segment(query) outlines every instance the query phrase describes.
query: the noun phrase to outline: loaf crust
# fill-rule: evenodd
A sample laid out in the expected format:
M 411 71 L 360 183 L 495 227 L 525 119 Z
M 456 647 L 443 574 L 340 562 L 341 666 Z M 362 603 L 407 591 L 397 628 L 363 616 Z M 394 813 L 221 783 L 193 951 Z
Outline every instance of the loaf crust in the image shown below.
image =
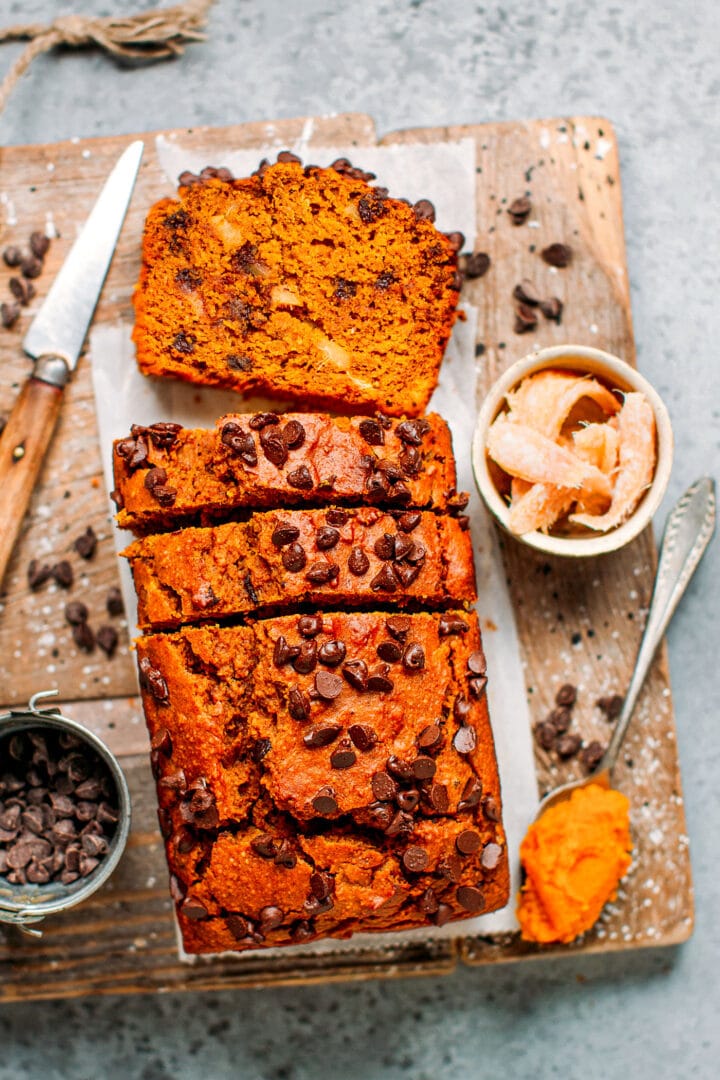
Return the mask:
M 465 504 L 456 492 L 456 477 L 450 432 L 444 420 L 434 413 L 416 420 L 392 420 L 388 418 L 336 417 L 314 413 L 225 415 L 213 429 L 185 429 L 173 424 L 155 424 L 148 427 L 134 427 L 130 436 L 114 443 L 114 483 L 118 525 L 140 534 L 191 524 L 204 524 L 228 518 L 244 508 L 314 505 L 356 504 L 396 508 L 454 509 Z
M 464 918 L 504 906 L 509 895 L 507 853 L 500 815 L 500 790 L 485 693 L 484 660 L 477 617 L 469 612 L 397 614 L 329 612 L 307 623 L 298 614 L 236 627 L 204 626 L 144 637 L 137 642 L 143 698 L 153 748 L 152 757 L 173 891 L 185 949 L 192 953 L 255 948 L 368 931 L 400 929 Z
M 226 170 L 204 170 L 200 177 L 185 176 L 178 200 L 163 199 L 150 210 L 144 231 L 141 274 L 134 297 L 137 361 L 142 373 L 286 398 L 310 407 L 327 407 L 340 411 L 419 415 L 427 405 L 456 315 L 458 295 L 457 244 L 434 227 L 432 207 L 425 200 L 415 208 L 368 184 L 359 169 L 306 167 L 285 153 L 282 160 L 245 179 L 233 179 Z
M 282 608 L 292 604 L 350 607 L 389 602 L 401 607 L 411 604 L 435 608 L 475 601 L 476 595 L 471 538 L 463 523 L 446 515 L 415 511 L 396 512 L 396 517 L 371 507 L 362 509 L 280 510 L 253 514 L 248 521 L 158 534 L 138 540 L 123 552 L 130 562 L 138 599 L 138 624 L 142 630 L 175 629 L 181 625 Z

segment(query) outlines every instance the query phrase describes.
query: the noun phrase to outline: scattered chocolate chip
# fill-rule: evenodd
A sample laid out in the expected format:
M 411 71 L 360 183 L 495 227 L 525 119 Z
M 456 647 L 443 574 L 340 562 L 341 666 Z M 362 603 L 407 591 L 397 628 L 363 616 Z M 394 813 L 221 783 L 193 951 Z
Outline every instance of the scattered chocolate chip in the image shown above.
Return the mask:
M 416 742 L 419 749 L 429 749 L 437 747 L 441 739 L 441 730 L 439 724 L 436 722 L 423 728 L 417 737 Z
M 304 465 L 300 465 L 292 471 L 287 473 L 286 478 L 288 484 L 292 487 L 303 490 L 309 490 L 313 488 L 314 484 L 313 480 L 308 468 Z
M 515 333 L 521 334 L 526 333 L 536 328 L 537 324 L 537 315 L 534 309 L 528 305 L 523 303 L 517 303 L 515 309 L 515 316 L 514 329 Z
M 337 739 L 342 729 L 338 724 L 330 723 L 313 725 L 307 730 L 303 737 L 304 744 L 309 748 L 318 748 L 328 746 Z
M 252 434 L 243 430 L 239 423 L 232 421 L 227 421 L 221 429 L 221 443 L 227 447 L 233 455 L 238 456 L 246 464 L 251 467 L 256 467 L 258 462 L 256 445 Z
M 466 633 L 469 628 L 467 623 L 461 617 L 450 614 L 443 614 L 439 620 L 438 629 L 439 636 L 448 636 Z
M 158 702 L 163 704 L 169 702 L 169 691 L 167 683 L 159 669 L 154 667 L 148 657 L 143 657 L 139 662 L 140 680 L 141 686 L 147 689 Z
M 579 751 L 582 741 L 580 736 L 574 733 L 567 733 L 558 737 L 555 743 L 555 749 L 559 757 L 564 760 L 568 759 L 573 756 Z
M 361 547 L 353 547 L 348 560 L 348 568 L 351 573 L 356 576 L 363 576 L 369 569 L 370 563 L 368 557 Z
M 427 199 L 421 199 L 414 204 L 412 208 L 417 219 L 434 222 L 436 217 L 435 207 L 431 201 Z
M 482 891 L 478 888 L 471 886 L 460 886 L 457 890 L 456 897 L 459 904 L 466 910 L 472 913 L 476 913 L 482 910 L 485 905 L 485 900 Z
M 378 446 L 383 445 L 385 440 L 383 428 L 376 419 L 365 419 L 360 422 L 359 427 L 359 431 L 365 442 L 372 446 Z
M 395 433 L 403 442 L 409 445 L 418 447 L 422 445 L 422 441 L 425 434 L 430 430 L 430 426 L 427 420 L 420 418 L 421 419 L 403 421 L 396 426 Z
M 412 815 L 401 810 L 398 810 L 391 820 L 390 823 L 385 830 L 385 834 L 390 837 L 400 836 L 408 834 L 412 832 L 414 825 L 414 820 Z
M 74 576 L 72 568 L 70 564 L 67 560 L 63 560 L 51 567 L 50 574 L 61 588 L 67 589 L 71 587 L 74 580 Z
M 490 842 L 484 846 L 481 858 L 481 864 L 484 869 L 491 870 L 496 868 L 500 861 L 502 854 L 502 847 L 498 844 L 494 842 Z
M 599 741 L 593 740 L 580 751 L 580 759 L 588 772 L 594 771 L 604 756 L 605 748 Z
M 453 745 L 457 752 L 464 755 L 470 753 L 475 749 L 477 741 L 475 730 L 472 726 L 463 726 L 458 729 L 453 738 Z
M 338 808 L 334 790 L 329 787 L 322 787 L 312 801 L 312 806 L 317 813 L 324 816 L 334 814 Z
M 571 706 L 558 706 L 549 713 L 545 721 L 552 726 L 556 734 L 563 734 L 569 729 L 572 718 Z
M 310 566 L 306 573 L 307 580 L 312 584 L 318 586 L 326 585 L 334 581 L 338 578 L 340 572 L 340 568 L 336 563 L 321 561 L 317 561 Z
M 124 614 L 124 605 L 120 588 L 114 587 L 109 590 L 106 600 L 106 608 L 110 616 L 119 616 Z
M 333 769 L 342 770 L 352 767 L 357 760 L 357 756 L 348 739 L 344 739 L 332 753 L 330 759 L 330 764 Z
M 92 526 L 88 526 L 83 534 L 76 538 L 73 545 L 78 555 L 84 559 L 90 559 L 94 555 L 97 544 L 97 537 Z
M 557 705 L 570 707 L 574 705 L 577 695 L 577 689 L 573 684 L 566 683 L 560 687 L 556 694 L 555 700 Z
M 397 524 L 400 531 L 407 534 L 411 533 L 420 524 L 421 518 L 421 513 L 409 511 L 401 515 L 398 519 Z M 396 548 L 398 543 L 400 538 L 396 538 Z
M 0 320 L 4 328 L 11 329 L 20 317 L 20 306 L 16 303 L 10 303 L 4 302 L 0 304 Z
M 10 277 L 8 284 L 10 291 L 17 301 L 23 306 L 27 306 L 36 294 L 35 288 L 30 281 L 15 277 Z
M 494 797 L 490 795 L 486 795 L 482 800 L 483 809 L 486 817 L 490 820 L 496 822 L 500 821 L 500 814 L 498 805 Z
M 392 616 L 386 619 L 385 625 L 389 634 L 397 640 L 402 641 L 405 639 L 410 629 L 411 622 L 408 616 Z
M 318 652 L 318 659 L 321 663 L 331 667 L 335 667 L 342 663 L 346 655 L 346 647 L 340 640 L 330 640 L 322 645 Z
M 294 542 L 283 550 L 282 555 L 282 562 L 285 569 L 292 573 L 297 573 L 303 570 L 307 563 L 307 558 L 304 550 L 301 544 Z
M 425 666 L 425 655 L 423 647 L 418 643 L 411 643 L 406 646 L 402 656 L 402 663 L 404 668 L 408 671 L 415 671 L 422 670 Z
M 534 728 L 534 736 L 539 746 L 546 751 L 550 751 L 553 747 L 558 734 L 552 723 L 548 721 L 537 723 Z
M 317 662 L 317 643 L 313 638 L 302 642 L 292 662 L 295 671 L 301 674 L 308 674 L 314 670 Z
M 572 258 L 572 250 L 568 245 L 561 243 L 553 243 L 541 251 L 541 258 L 549 265 L 559 268 L 564 268 L 568 266 Z
M 297 540 L 300 534 L 299 528 L 287 522 L 280 521 L 275 527 L 271 536 L 271 540 L 274 546 L 281 549 Z
M 416 758 L 411 765 L 414 778 L 420 780 L 426 780 L 430 779 L 435 775 L 436 769 L 436 764 L 434 760 L 427 756 L 421 755 Z
M 3 251 L 3 259 L 6 265 L 11 268 L 14 268 L 20 265 L 23 257 L 21 249 L 15 245 L 8 245 Z
M 369 674 L 366 685 L 367 692 L 389 693 L 393 691 L 394 687 L 392 680 L 388 678 L 385 670 L 382 670 Z
M 87 621 L 88 617 L 88 610 L 85 604 L 79 601 L 71 601 L 65 608 L 65 617 L 67 622 L 71 625 L 77 625 Z
M 350 726 L 348 730 L 348 734 L 352 742 L 359 751 L 365 752 L 371 749 L 377 744 L 378 738 L 376 731 L 367 724 L 355 723 Z
M 316 535 L 316 545 L 319 550 L 329 550 L 336 546 L 340 538 L 340 534 L 338 530 L 330 526 L 322 526 L 318 528 Z
M 42 261 L 31 254 L 27 254 L 21 259 L 20 270 L 23 276 L 28 279 L 35 279 L 39 277 L 42 271 Z
M 461 263 L 461 267 L 466 277 L 470 279 L 476 279 L 484 276 L 490 268 L 491 262 L 489 255 L 484 252 L 475 252 L 465 257 Z
M 395 554 L 395 537 L 393 534 L 385 533 L 374 542 L 374 551 L 378 558 L 385 561 L 392 560 Z
M 197 899 L 190 897 L 186 897 L 184 901 L 180 904 L 179 910 L 185 917 L 193 921 L 198 921 L 208 918 L 208 912 L 205 906 Z
M 88 653 L 93 651 L 95 646 L 95 636 L 92 630 L 86 622 L 82 622 L 72 626 L 72 636 L 75 643 L 79 649 Z
M 259 413 L 253 415 L 248 422 L 248 426 L 253 430 L 261 430 L 268 426 L 274 426 L 280 424 L 280 417 L 277 413 L 271 412 Z
M 541 300 L 540 296 L 532 282 L 528 279 L 524 279 L 516 285 L 513 291 L 513 297 L 521 303 L 532 307 L 536 307 L 540 304 Z
M 463 855 L 470 855 L 474 853 L 479 849 L 481 841 L 479 834 L 473 830 L 467 829 L 458 834 L 455 841 L 458 852 Z
M 488 680 L 487 676 L 482 676 L 478 677 L 472 678 L 468 681 L 468 688 L 472 697 L 478 700 L 483 697 L 486 692 Z
M 482 792 L 482 786 L 479 778 L 472 776 L 466 782 L 458 806 L 458 811 L 464 811 L 473 808 L 479 804 Z
M 548 320 L 556 322 L 558 325 L 561 323 L 563 310 L 564 306 L 562 301 L 556 296 L 540 301 L 540 309 L 542 313 Z
M 621 713 L 624 702 L 624 698 L 621 695 L 616 694 L 605 696 L 598 699 L 596 703 L 597 707 L 601 709 L 608 721 L 616 720 Z
M 262 908 L 259 913 L 260 925 L 263 935 L 279 927 L 284 921 L 284 913 L 282 909 L 273 905 L 269 905 Z
M 394 571 L 396 568 L 392 568 L 386 562 L 372 579 L 370 583 L 371 590 L 375 592 L 395 592 L 398 584 Z
M 96 642 L 99 648 L 111 659 L 118 645 L 118 635 L 115 629 L 108 625 L 102 625 L 98 630 L 96 634 Z
M 323 622 L 322 615 L 314 615 L 300 616 L 298 620 L 298 630 L 301 635 L 306 638 L 313 638 L 322 632 L 323 626 Z
M 422 848 L 416 845 L 407 848 L 403 854 L 402 861 L 404 868 L 411 873 L 421 873 L 428 867 L 429 859 L 427 852 Z
M 509 207 L 507 208 L 507 212 L 511 219 L 513 224 L 517 226 L 522 225 L 528 217 L 532 209 L 532 205 L 528 197 L 522 196 L 513 200 Z
M 343 676 L 354 689 L 363 692 L 367 689 L 368 675 L 368 671 L 367 664 L 362 660 L 350 660 L 343 665 L 342 670 Z
M 45 257 L 50 247 L 50 240 L 43 232 L 35 231 L 30 235 L 29 242 L 29 246 L 32 253 L 36 258 L 42 261 Z
M 331 701 L 339 696 L 343 687 L 343 681 L 339 676 L 327 671 L 321 670 L 316 673 L 314 683 L 316 692 L 322 700 Z

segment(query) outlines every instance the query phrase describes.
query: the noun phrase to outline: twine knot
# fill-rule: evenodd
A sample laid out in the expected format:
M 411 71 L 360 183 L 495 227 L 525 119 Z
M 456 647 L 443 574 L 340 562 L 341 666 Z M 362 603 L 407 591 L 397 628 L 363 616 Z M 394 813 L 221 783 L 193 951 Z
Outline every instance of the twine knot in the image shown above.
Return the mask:
M 57 43 L 73 47 L 86 46 L 92 42 L 94 38 L 92 31 L 93 26 L 96 20 L 78 15 L 69 15 L 56 18 L 48 28 L 48 32 L 54 32 L 61 40 Z

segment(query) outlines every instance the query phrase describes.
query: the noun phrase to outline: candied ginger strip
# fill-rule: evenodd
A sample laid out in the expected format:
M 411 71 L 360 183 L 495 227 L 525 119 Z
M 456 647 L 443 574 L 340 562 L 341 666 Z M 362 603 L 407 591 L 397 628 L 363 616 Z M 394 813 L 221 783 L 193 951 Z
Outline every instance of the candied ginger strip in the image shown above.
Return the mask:
M 584 398 L 592 399 L 609 417 L 618 412 L 620 404 L 615 395 L 597 380 L 551 369 L 526 378 L 516 390 L 508 394 L 506 399 L 510 409 L 509 417 L 514 422 L 526 424 L 550 439 L 557 439 L 565 422 L 575 406 Z
M 508 523 L 511 532 L 518 535 L 539 529 L 547 530 L 564 514 L 568 511 L 576 498 L 577 492 L 540 483 L 535 483 L 525 493 L 511 503 Z
M 606 513 L 600 515 L 584 513 L 577 513 L 570 516 L 570 522 L 598 531 L 606 531 L 622 523 L 633 511 L 652 479 L 656 463 L 655 426 L 654 416 L 650 404 L 642 393 L 634 392 L 626 395 L 618 420 L 619 445 L 618 454 L 619 463 L 610 508 Z
M 617 429 L 609 423 L 593 423 L 579 429 L 571 434 L 576 454 L 607 474 L 612 473 L 617 463 L 619 436 Z
M 569 450 L 558 445 L 532 428 L 523 424 L 511 422 L 502 414 L 495 421 L 488 431 L 487 453 L 507 473 L 533 483 L 542 483 L 559 487 L 579 489 L 610 495 L 610 483 L 607 477 L 596 467 L 582 460 Z

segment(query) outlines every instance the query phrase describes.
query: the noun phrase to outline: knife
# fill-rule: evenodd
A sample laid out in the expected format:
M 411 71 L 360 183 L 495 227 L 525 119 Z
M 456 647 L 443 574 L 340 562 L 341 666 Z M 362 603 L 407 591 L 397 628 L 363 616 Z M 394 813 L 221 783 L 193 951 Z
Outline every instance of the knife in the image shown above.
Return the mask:
M 23 341 L 23 349 L 34 361 L 32 373 L 22 388 L 0 439 L 0 584 L 3 578 L 58 417 L 64 388 L 76 366 L 113 255 L 134 187 L 144 147 L 139 139 L 127 147 L 112 170 L 87 220 L 72 247 Z

